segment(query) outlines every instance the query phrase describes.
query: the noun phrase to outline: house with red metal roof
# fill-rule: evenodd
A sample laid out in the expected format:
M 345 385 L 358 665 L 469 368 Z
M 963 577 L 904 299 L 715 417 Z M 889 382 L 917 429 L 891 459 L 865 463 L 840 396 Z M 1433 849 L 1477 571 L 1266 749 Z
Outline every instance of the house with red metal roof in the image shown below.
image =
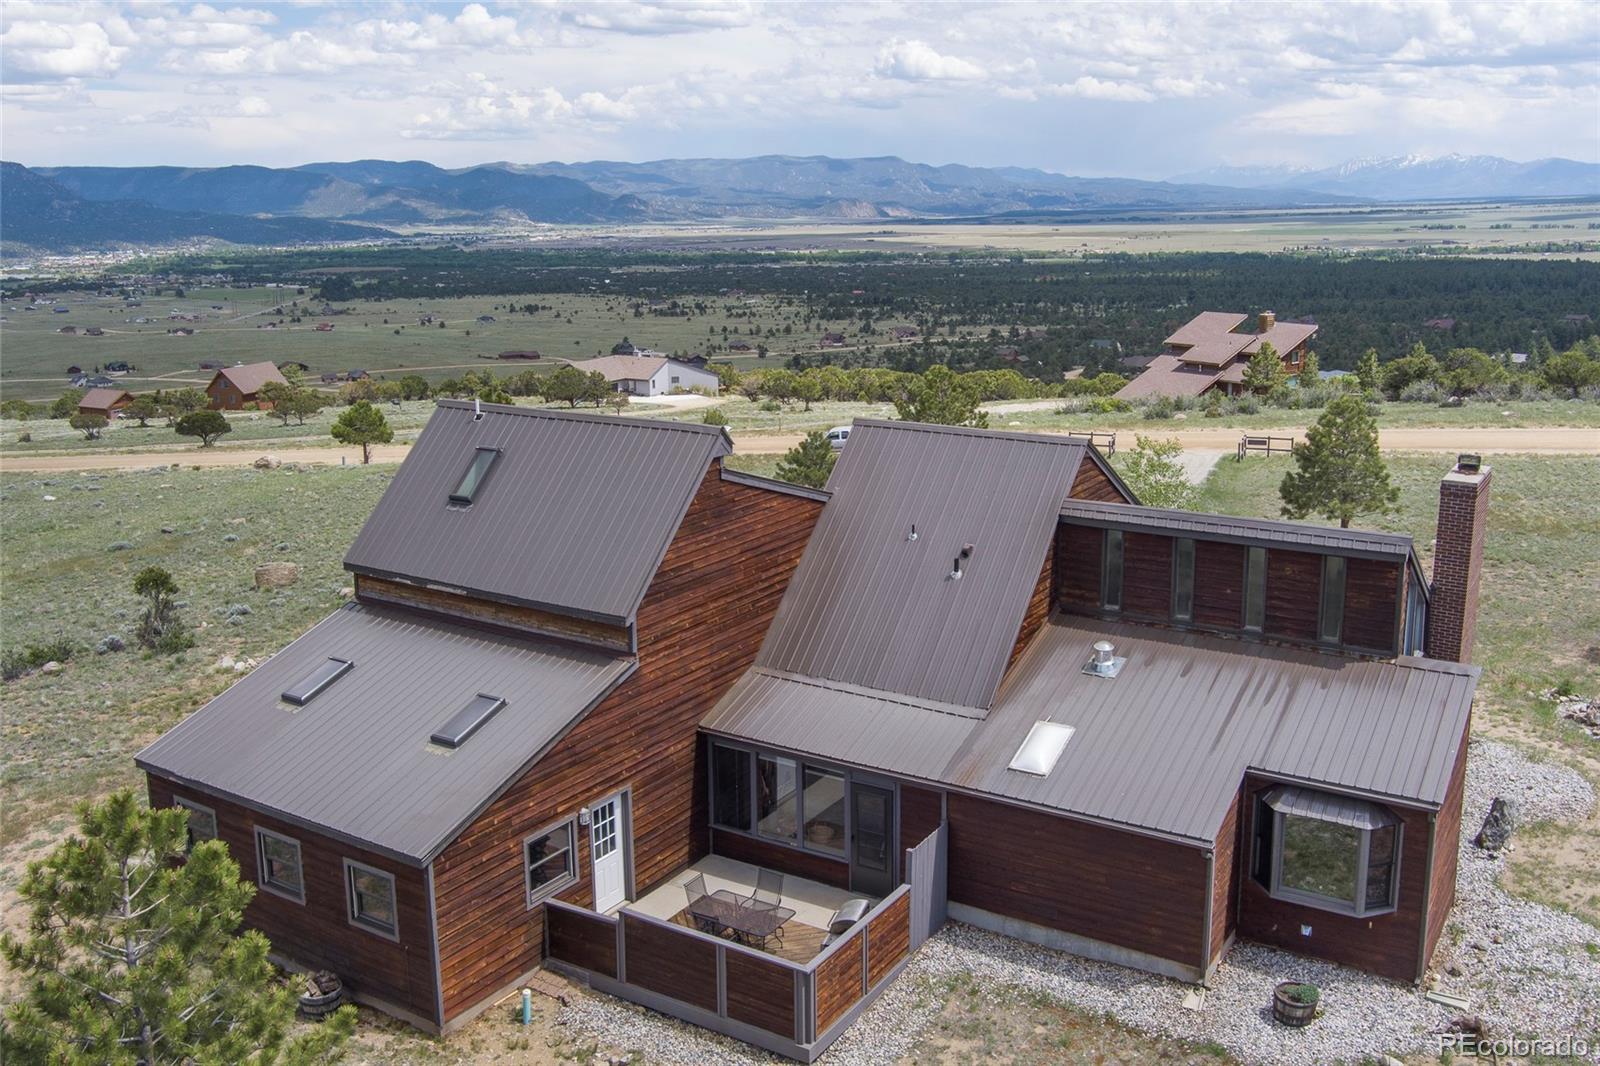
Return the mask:
M 1114 395 L 1126 400 L 1171 396 L 1193 397 L 1215 390 L 1229 396 L 1243 391 L 1244 372 L 1252 358 L 1268 343 L 1277 352 L 1291 377 L 1300 371 L 1310 340 L 1319 327 L 1311 323 L 1279 322 L 1271 310 L 1259 313 L 1255 332 L 1237 332 L 1248 316 L 1242 314 L 1209 311 L 1200 313 L 1166 339 L 1164 351 L 1144 361 L 1142 372 Z

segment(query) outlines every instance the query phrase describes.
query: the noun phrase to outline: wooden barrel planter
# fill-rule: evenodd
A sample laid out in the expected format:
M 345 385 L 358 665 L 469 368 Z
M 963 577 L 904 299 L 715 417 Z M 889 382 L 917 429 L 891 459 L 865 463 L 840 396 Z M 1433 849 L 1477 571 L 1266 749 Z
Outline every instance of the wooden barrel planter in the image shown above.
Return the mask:
M 306 976 L 305 989 L 299 997 L 298 1003 L 299 1011 L 306 1017 L 316 1019 L 321 1018 L 333 1012 L 343 1002 L 344 992 L 342 981 L 337 975 L 327 971 L 321 971 Z
M 1273 1000 L 1273 1016 L 1279 1023 L 1293 1027 L 1307 1026 L 1315 1017 L 1320 994 L 1316 986 L 1301 982 L 1280 982 L 1275 988 Z

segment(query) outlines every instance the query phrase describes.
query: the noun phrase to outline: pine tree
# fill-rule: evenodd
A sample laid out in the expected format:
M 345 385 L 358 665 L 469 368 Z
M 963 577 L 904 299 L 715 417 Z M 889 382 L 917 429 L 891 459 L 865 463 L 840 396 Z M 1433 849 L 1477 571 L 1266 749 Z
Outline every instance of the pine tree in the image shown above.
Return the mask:
M 243 912 L 256 888 L 239 880 L 239 869 L 220 840 L 201 841 L 186 855 L 187 812 L 181 809 L 149 810 L 125 790 L 96 805 L 80 806 L 80 829 L 44 859 L 31 863 L 17 891 L 29 913 L 25 931 L 0 937 L 0 955 L 28 983 L 20 999 L 7 1009 L 0 1057 L 16 1063 L 104 1063 L 120 1065 L 176 1066 L 181 1063 L 305 1064 L 336 1061 L 356 1022 L 353 1008 L 343 1007 L 315 1030 L 292 1037 L 296 1006 L 293 992 L 277 983 L 267 955 L 271 945 L 258 931 L 237 935 Z
M 1243 375 L 1243 384 L 1246 389 L 1257 394 L 1266 395 L 1285 389 L 1288 383 L 1288 374 L 1279 355 L 1270 343 L 1263 342 L 1259 350 L 1250 358 Z
M 381 411 L 366 400 L 360 400 L 343 412 L 331 428 L 331 434 L 336 441 L 346 444 L 356 444 L 362 448 L 363 464 L 370 463 L 371 449 L 372 444 L 391 442 L 394 434 Z
M 1304 353 L 1300 370 L 1298 374 L 1298 383 L 1303 387 L 1319 384 L 1320 378 L 1320 365 L 1316 352 L 1309 350 Z
M 1283 515 L 1298 520 L 1314 514 L 1339 521 L 1340 527 L 1348 527 L 1353 519 L 1366 513 L 1387 513 L 1395 511 L 1400 492 L 1392 483 L 1379 451 L 1377 425 L 1365 399 L 1356 395 L 1343 395 L 1331 401 L 1313 426 L 1308 429 L 1305 442 L 1295 444 L 1292 457 L 1297 469 L 1286 474 L 1280 487 Z
M 799 444 L 787 452 L 776 468 L 776 476 L 782 480 L 815 488 L 823 488 L 838 456 L 822 430 L 810 432 Z
M 904 394 L 895 400 L 898 415 L 904 420 L 934 424 L 983 428 L 988 426 L 987 414 L 979 409 L 978 389 L 944 365 L 937 364 L 907 381 Z
M 1382 378 L 1376 350 L 1369 347 L 1360 358 L 1356 365 L 1354 373 L 1363 392 L 1374 393 L 1378 392 L 1382 384 Z

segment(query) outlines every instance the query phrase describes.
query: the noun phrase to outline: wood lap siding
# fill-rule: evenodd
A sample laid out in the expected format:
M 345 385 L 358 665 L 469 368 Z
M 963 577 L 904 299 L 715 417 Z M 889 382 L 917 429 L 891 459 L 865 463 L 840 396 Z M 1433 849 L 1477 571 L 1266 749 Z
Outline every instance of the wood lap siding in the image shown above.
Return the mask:
M 1069 493 L 1070 498 L 1112 503 L 1126 503 L 1131 502 L 1099 466 L 1093 456 L 1085 454 Z
M 899 791 L 899 858 L 902 879 L 904 875 L 904 854 L 906 850 L 917 846 L 941 824 L 943 817 L 941 793 L 933 790 L 902 784 Z
M 172 807 L 177 796 L 214 809 L 220 838 L 239 867 L 242 881 L 258 884 L 255 826 L 295 839 L 300 843 L 305 900 L 302 904 L 259 889 L 245 911 L 244 924 L 267 935 L 276 954 L 308 968 L 329 968 L 346 979 L 354 992 L 397 1006 L 425 1020 L 437 1020 L 437 1011 L 431 943 L 432 929 L 424 871 L 366 851 L 192 788 L 175 784 L 153 774 L 146 777 L 151 807 Z M 343 859 L 348 858 L 391 874 L 395 877 L 398 942 L 349 923 Z
M 1243 844 L 1240 837 L 1241 820 L 1240 807 L 1243 801 L 1242 792 L 1230 808 L 1214 844 L 1212 906 L 1209 952 L 1207 960 L 1208 965 L 1218 960 L 1236 928 L 1238 883 L 1243 867 Z
M 795 971 L 781 964 L 760 959 L 736 950 L 728 950 L 725 955 L 726 979 L 726 1005 L 728 1017 L 790 1039 L 795 1037 Z
M 572 618 L 532 608 L 479 599 L 467 595 L 381 578 L 355 575 L 356 598 L 364 602 L 401 605 L 456 619 L 526 632 L 532 634 L 580 641 L 613 650 L 626 652 L 631 649 L 630 635 L 626 627 Z
M 711 850 L 714 854 L 812 880 L 838 888 L 849 888 L 849 863 L 787 846 L 768 842 L 754 837 L 721 829 L 713 829 Z
M 1047 620 L 1052 608 L 1055 553 L 1053 547 L 1047 553 L 1040 575 L 1029 601 L 1007 665 L 1007 670 L 1015 663 Z
M 1217 541 L 1195 540 L 1194 623 L 1199 626 L 1238 630 L 1243 621 L 1243 586 L 1246 549 L 1241 545 Z
M 690 506 L 637 614 L 640 668 L 477 817 L 434 863 L 446 1020 L 452 1019 L 540 964 L 544 953 L 542 907 L 530 914 L 525 905 L 521 845 L 527 835 L 575 814 L 579 808 L 630 786 L 635 892 L 642 894 L 705 852 L 705 790 L 696 732 L 700 717 L 752 663 L 822 505 L 813 500 L 724 481 L 713 463 Z M 580 907 L 593 903 L 587 832 L 578 829 L 578 881 L 558 897 Z
M 717 946 L 688 933 L 644 922 L 624 912 L 623 919 L 628 983 L 715 1013 L 718 1008 L 717 969 Z
M 1300 641 L 1315 641 L 1317 636 L 1323 556 L 1319 554 L 1269 548 L 1267 552 L 1267 569 L 1264 634 L 1269 637 Z
M 616 922 L 597 915 L 580 915 L 557 908 L 542 908 L 542 912 L 548 929 L 548 952 L 551 957 L 612 978 L 616 978 Z
M 1123 615 L 1165 620 L 1171 617 L 1171 600 L 1172 550 L 1170 537 L 1129 531 L 1124 536 L 1123 595 Z
M 1393 561 L 1348 558 L 1346 564 L 1346 583 L 1342 643 L 1348 646 L 1391 655 L 1395 653 L 1399 610 L 1401 564 Z
M 863 966 L 861 932 L 857 931 L 838 947 L 837 951 L 822 962 L 815 971 L 816 1005 L 816 1031 L 819 1037 L 862 998 Z
M 873 988 L 886 977 L 896 964 L 908 954 L 910 946 L 910 895 L 905 894 L 867 924 L 868 952 L 868 988 Z
M 1459 841 L 1461 826 L 1470 721 L 1463 733 L 1446 796 L 1434 822 L 1434 854 L 1428 909 L 1424 966 L 1431 960 L 1455 899 Z
M 1102 557 L 1104 532 L 1097 528 L 1060 524 L 1055 539 L 1055 574 L 1058 600 L 1064 608 L 1082 611 L 1098 611 L 1100 607 Z
M 953 902 L 1154 955 L 1193 968 L 1204 953 L 1203 916 L 1209 884 L 1203 850 L 952 792 L 948 796 L 948 899 Z

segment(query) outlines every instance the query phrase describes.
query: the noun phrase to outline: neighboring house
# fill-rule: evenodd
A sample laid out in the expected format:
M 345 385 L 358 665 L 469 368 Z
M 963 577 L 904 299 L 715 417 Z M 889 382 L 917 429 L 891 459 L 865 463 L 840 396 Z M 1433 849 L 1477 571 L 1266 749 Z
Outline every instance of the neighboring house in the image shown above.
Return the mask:
M 320 322 L 314 326 L 314 330 L 320 332 L 330 332 L 334 330 L 334 324 L 327 322 Z
M 729 343 L 728 348 L 729 352 L 748 352 L 753 350 L 753 346 L 747 341 L 743 340 L 735 340 Z
M 477 317 L 476 321 L 481 324 L 487 324 L 496 322 L 495 316 L 485 314 Z
M 913 340 L 920 336 L 919 330 L 915 327 L 911 326 L 896 326 L 893 331 L 893 335 L 896 340 L 901 341 Z
M 81 414 L 98 414 L 110 419 L 118 416 L 118 412 L 133 401 L 133 395 L 128 391 L 117 388 L 95 387 L 86 392 L 79 402 L 77 410 Z
M 1239 333 L 1234 330 L 1248 319 L 1244 314 L 1203 311 L 1165 340 L 1166 350 L 1150 359 L 1141 373 L 1115 395 L 1126 400 L 1160 396 L 1198 396 L 1214 389 L 1233 396 L 1243 391 L 1244 370 L 1264 344 L 1271 344 L 1291 376 L 1298 374 L 1310 340 L 1318 328 L 1314 323 L 1279 322 L 1271 310 L 1259 313 L 1256 332 Z
M 1591 316 L 1586 313 L 1574 313 L 1564 315 L 1564 322 L 1577 325 L 1586 324 L 1591 321 Z
M 270 382 L 288 384 L 276 365 L 269 361 L 250 364 L 239 364 L 219 369 L 206 389 L 211 409 L 238 409 L 260 404 L 259 391 L 262 386 Z
M 76 365 L 72 365 L 67 368 L 66 373 L 69 377 L 71 376 L 80 375 L 84 373 L 81 367 Z
M 93 326 L 85 328 L 84 334 L 88 336 L 98 337 L 104 335 L 104 331 L 102 327 Z
M 714 372 L 660 356 L 616 355 L 595 358 L 575 364 L 581 371 L 601 373 L 616 391 L 647 397 L 669 394 L 677 390 L 702 389 L 716 396 L 721 382 Z
M 1427 328 L 1443 331 L 1453 330 L 1456 324 L 1456 320 L 1452 317 L 1439 317 L 1426 320 L 1423 324 Z
M 824 334 L 820 342 L 820 347 L 843 347 L 846 343 L 846 337 L 841 333 L 828 332 Z
M 549 965 L 602 990 L 806 1062 L 816 1058 L 897 975 L 944 916 L 1091 957 L 1202 982 L 1241 937 L 1412 982 L 1422 979 L 1453 904 L 1469 718 L 1479 670 L 1470 666 L 1490 472 L 1461 464 L 1444 478 L 1431 587 L 1407 536 L 1139 507 L 1096 450 L 1073 438 L 858 420 L 824 490 L 807 490 L 723 469 L 731 442 L 713 427 L 443 401 L 347 555 L 357 597 L 140 753 L 153 806 L 186 805 L 197 834 L 220 836 L 261 891 L 245 913 L 289 962 L 337 970 L 358 998 L 429 1029 L 454 1029 Z M 782 873 L 781 911 L 696 910 L 693 870 L 749 897 L 755 868 Z M 777 942 L 746 923 L 746 947 L 713 934 L 755 912 L 788 930 Z M 854 896 L 866 912 L 824 946 L 831 911 Z

